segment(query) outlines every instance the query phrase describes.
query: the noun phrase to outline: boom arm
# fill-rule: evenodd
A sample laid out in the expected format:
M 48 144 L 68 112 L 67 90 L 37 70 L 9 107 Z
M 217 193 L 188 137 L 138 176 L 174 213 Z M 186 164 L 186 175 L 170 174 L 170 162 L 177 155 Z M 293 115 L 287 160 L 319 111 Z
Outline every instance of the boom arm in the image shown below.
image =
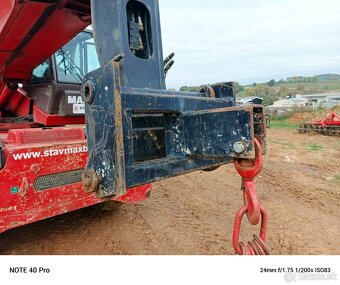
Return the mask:
M 30 0 L 26 1 L 14 0 L 0 0 L 1 5 L 0 12 L 0 95 L 5 82 L 26 82 L 30 77 L 33 69 L 68 42 L 91 23 L 90 8 L 90 0 Z

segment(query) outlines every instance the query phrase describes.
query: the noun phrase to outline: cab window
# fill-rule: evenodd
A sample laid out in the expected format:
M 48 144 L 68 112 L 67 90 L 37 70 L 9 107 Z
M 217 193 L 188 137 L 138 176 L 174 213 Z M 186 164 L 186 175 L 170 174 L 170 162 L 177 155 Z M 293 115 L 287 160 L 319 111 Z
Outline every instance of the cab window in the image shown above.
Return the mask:
M 99 67 L 99 63 L 95 48 L 94 41 L 91 33 L 86 32 L 82 32 L 62 48 L 55 54 L 57 77 L 57 82 L 80 84 L 84 77 L 84 75 L 90 72 Z
M 43 83 L 50 81 L 51 81 L 51 67 L 50 60 L 48 59 L 41 64 L 33 70 L 30 82 L 30 84 L 34 84 Z

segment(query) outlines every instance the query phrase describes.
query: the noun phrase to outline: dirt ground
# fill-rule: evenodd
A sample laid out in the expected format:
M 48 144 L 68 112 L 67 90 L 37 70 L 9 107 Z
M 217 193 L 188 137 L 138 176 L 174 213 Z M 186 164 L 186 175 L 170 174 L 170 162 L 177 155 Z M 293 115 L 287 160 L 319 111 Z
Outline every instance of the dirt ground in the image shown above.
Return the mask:
M 0 254 L 234 254 L 231 241 L 234 217 L 242 202 L 242 194 L 240 190 L 240 180 L 235 171 L 233 165 L 227 165 L 213 172 L 198 172 L 160 182 L 154 184 L 152 196 L 148 201 L 137 205 L 124 205 L 115 211 L 98 210 L 92 207 L 53 218 L 6 232 L 0 235 Z M 340 139 L 332 137 L 301 135 L 289 130 L 268 130 L 268 154 L 265 159 L 264 170 L 256 180 L 260 200 L 269 212 L 269 225 L 267 242 L 272 254 L 340 254 Z M 245 221 L 241 235 L 245 239 L 258 231 L 258 227 L 250 227 Z

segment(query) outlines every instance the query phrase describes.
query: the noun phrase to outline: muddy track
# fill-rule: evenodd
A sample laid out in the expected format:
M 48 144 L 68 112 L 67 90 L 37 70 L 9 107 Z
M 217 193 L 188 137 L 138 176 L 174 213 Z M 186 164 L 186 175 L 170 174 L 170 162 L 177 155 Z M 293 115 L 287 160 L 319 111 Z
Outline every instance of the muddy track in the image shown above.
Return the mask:
M 9 231 L 0 235 L 0 254 L 234 254 L 231 239 L 234 216 L 242 202 L 240 187 L 240 180 L 231 164 L 212 172 L 198 172 L 160 182 L 154 184 L 152 197 L 147 201 L 137 205 L 124 205 L 114 212 L 91 207 Z M 302 135 L 286 130 L 268 130 L 268 153 L 263 171 L 256 181 L 260 200 L 269 212 L 269 225 L 268 244 L 273 254 L 340 254 L 340 222 L 340 173 L 335 166 L 340 164 L 340 142 L 338 138 Z M 245 238 L 258 231 L 258 227 L 251 227 L 245 223 L 241 234 Z M 317 151 L 310 150 L 313 143 L 322 147 Z

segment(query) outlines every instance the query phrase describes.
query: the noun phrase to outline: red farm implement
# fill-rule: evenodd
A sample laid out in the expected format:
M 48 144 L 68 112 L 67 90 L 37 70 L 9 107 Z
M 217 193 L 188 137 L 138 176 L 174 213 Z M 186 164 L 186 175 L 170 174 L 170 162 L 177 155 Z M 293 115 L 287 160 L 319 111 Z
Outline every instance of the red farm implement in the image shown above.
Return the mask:
M 301 133 L 308 133 L 313 134 L 313 133 L 325 135 L 330 136 L 340 136 L 340 117 L 333 112 L 329 114 L 323 119 L 318 121 L 312 121 L 303 123 L 298 130 Z

